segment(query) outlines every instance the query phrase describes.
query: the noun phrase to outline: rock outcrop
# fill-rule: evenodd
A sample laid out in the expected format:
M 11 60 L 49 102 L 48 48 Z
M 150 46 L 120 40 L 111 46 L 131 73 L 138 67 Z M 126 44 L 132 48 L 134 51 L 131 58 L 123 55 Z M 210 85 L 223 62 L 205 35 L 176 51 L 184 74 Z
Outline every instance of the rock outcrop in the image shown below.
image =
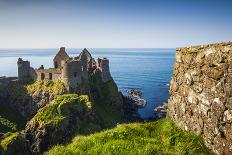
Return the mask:
M 24 130 L 24 123 L 22 128 L 17 128 L 13 126 L 11 132 L 20 132 L 20 136 L 16 136 L 12 139 L 11 143 L 4 148 L 3 154 L 8 154 L 8 152 L 18 150 L 18 148 L 14 149 L 11 144 L 17 143 L 18 138 L 25 143 L 26 147 L 22 146 L 22 150 L 17 153 L 22 154 L 42 154 L 54 145 L 60 144 L 64 144 L 70 141 L 75 134 L 87 134 L 92 133 L 101 129 L 112 128 L 118 123 L 127 121 L 137 109 L 127 100 L 123 96 L 118 90 L 117 86 L 110 74 L 109 67 L 109 60 L 106 58 L 94 60 L 85 48 L 79 56 L 69 60 L 67 55 L 63 60 L 63 56 L 54 59 L 54 68 L 46 69 L 42 66 L 38 69 L 34 70 L 30 65 L 30 61 L 23 61 L 20 57 L 18 60 L 18 78 L 12 78 L 0 77 L 0 106 L 6 105 L 17 110 L 28 121 Z M 8 139 L 3 135 L 9 131 L 7 127 L 12 125 L 4 126 L 4 133 L 0 133 L 0 142 L 4 142 Z M 5 124 L 11 122 L 4 119 Z M 65 53 L 64 47 L 60 50 Z M 128 109 L 131 113 L 127 115 Z M 37 81 L 34 83 L 28 83 L 33 81 Z M 3 145 L 0 145 L 1 150 Z M 65 59 L 66 61 L 61 63 Z
M 50 80 L 39 81 L 35 83 L 26 85 L 22 84 L 17 81 L 17 79 L 12 80 L 12 78 L 5 78 L 4 80 L 0 80 L 0 105 L 5 104 L 12 107 L 13 108 L 17 109 L 21 114 L 22 115 L 28 119 L 29 119 L 35 115 L 38 110 L 39 109 L 50 103 L 52 101 L 59 95 L 63 94 L 67 91 L 66 90 L 64 86 L 60 81 L 54 82 Z
M 195 46 L 187 48 L 180 48 L 176 50 L 176 62 L 174 65 L 174 71 L 173 78 L 170 85 L 170 96 L 168 104 L 168 117 L 175 121 L 179 126 L 186 130 L 191 130 L 198 134 L 202 134 L 206 144 L 215 154 L 224 154 L 228 155 L 232 154 L 232 81 L 232 42 L 227 43 L 223 43 L 200 46 Z
M 92 104 L 89 100 L 88 96 L 85 95 L 79 96 L 75 94 L 66 94 L 58 97 L 54 101 L 54 102 L 48 105 L 43 108 L 28 122 L 26 126 L 25 133 L 26 139 L 30 141 L 30 144 L 32 152 L 37 154 L 41 154 L 46 151 L 52 146 L 56 144 L 64 144 L 70 141 L 72 137 L 77 133 L 81 134 L 85 134 L 100 130 L 99 122 L 95 113 L 93 109 Z
M 27 155 L 31 154 L 31 152 L 29 144 L 27 140 L 25 139 L 23 134 L 21 133 L 15 132 L 17 133 L 7 133 L 3 135 L 4 140 L 0 140 L 0 154 L 5 155 Z

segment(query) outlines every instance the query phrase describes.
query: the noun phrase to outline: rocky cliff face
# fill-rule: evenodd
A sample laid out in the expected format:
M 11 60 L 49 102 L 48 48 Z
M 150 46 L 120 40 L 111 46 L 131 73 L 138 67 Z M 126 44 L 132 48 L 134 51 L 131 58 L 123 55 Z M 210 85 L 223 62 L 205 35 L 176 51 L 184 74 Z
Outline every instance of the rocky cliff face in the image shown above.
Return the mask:
M 0 138 L 0 154 L 3 155 L 26 155 L 31 154 L 30 147 L 28 141 L 25 139 L 23 134 L 17 132 L 15 133 L 6 133 L 4 136 L 4 140 L 3 138 L 2 142 Z
M 201 46 L 196 46 L 188 48 L 181 48 L 176 50 L 176 62 L 174 65 L 174 73 L 170 88 L 170 96 L 168 104 L 168 117 L 175 121 L 178 125 L 186 130 L 191 130 L 198 134 L 202 134 L 207 145 L 215 154 L 232 154 L 232 87 L 232 42 L 227 43 L 215 44 Z
M 18 83 L 20 82 L 10 80 L 2 85 L 0 79 L 0 106 L 4 104 L 16 109 L 29 120 L 24 130 L 20 132 L 20 136 L 11 140 L 11 142 L 2 148 L 2 142 L 0 148 L 3 154 L 9 154 L 11 151 L 23 154 L 41 154 L 43 153 L 56 144 L 64 144 L 70 141 L 75 134 L 87 134 L 92 133 L 101 129 L 110 128 L 116 125 L 117 123 L 122 121 L 123 113 L 123 103 L 122 94 L 118 92 L 118 88 L 113 79 L 104 83 L 99 73 L 94 73 L 90 78 L 77 88 L 73 90 L 72 94 L 66 94 L 67 92 L 62 82 L 53 82 L 49 80 L 39 81 L 32 84 L 25 85 Z M 17 144 L 18 139 L 23 142 L 24 149 L 17 151 L 19 149 L 13 144 Z M 0 142 L 7 140 L 9 136 L 0 135 Z
M 22 115 L 28 119 L 29 119 L 36 114 L 37 110 L 43 107 L 47 104 L 48 104 L 52 101 L 59 95 L 64 94 L 66 91 L 64 85 L 60 82 L 58 81 L 54 83 L 54 82 L 48 80 L 44 81 L 37 82 L 33 84 L 24 85 L 15 80 L 16 81 L 8 80 L 12 78 L 5 78 L 4 80 L 0 81 L 0 104 L 6 104 L 18 110 Z
M 30 141 L 31 149 L 33 153 L 40 154 L 47 150 L 54 144 L 62 144 L 66 143 L 71 140 L 72 136 L 77 133 L 82 134 L 90 133 L 101 129 L 99 125 L 98 126 L 99 122 L 95 114 L 92 104 L 89 100 L 88 96 L 79 96 L 75 94 L 68 94 L 57 97 L 54 102 L 43 108 L 28 122 L 26 126 L 25 133 L 26 139 Z

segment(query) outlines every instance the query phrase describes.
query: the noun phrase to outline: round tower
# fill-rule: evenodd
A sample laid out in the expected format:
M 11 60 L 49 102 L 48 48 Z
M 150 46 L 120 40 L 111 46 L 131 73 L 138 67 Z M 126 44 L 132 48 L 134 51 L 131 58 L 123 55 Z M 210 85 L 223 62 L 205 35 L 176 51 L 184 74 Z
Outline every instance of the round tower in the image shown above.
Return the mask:
M 100 65 L 102 72 L 102 81 L 105 82 L 106 82 L 112 79 L 109 68 L 109 60 L 107 58 L 103 58 L 102 60 L 101 58 Z

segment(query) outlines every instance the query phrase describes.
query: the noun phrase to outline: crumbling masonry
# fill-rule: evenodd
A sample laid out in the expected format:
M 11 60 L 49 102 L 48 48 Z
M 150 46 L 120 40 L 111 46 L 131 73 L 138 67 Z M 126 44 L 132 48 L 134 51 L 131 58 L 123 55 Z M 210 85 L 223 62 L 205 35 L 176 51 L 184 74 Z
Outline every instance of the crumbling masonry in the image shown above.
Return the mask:
M 62 81 L 64 83 L 68 90 L 71 90 L 78 87 L 83 81 L 87 81 L 89 77 L 89 75 L 96 73 L 100 73 L 102 78 L 102 82 L 106 82 L 110 80 L 111 80 L 111 75 L 109 69 L 109 60 L 106 58 L 100 59 L 99 57 L 96 62 L 95 60 L 91 55 L 86 48 L 79 54 L 79 56 L 72 58 L 69 57 L 65 50 L 65 47 L 61 47 L 59 51 L 56 55 L 53 60 L 54 67 L 53 68 L 45 69 L 42 64 L 41 67 L 37 69 L 32 68 L 29 61 L 25 61 L 21 58 L 19 58 L 17 63 L 18 65 L 18 80 L 23 83 L 25 83 L 33 81 L 38 81 L 42 80 L 47 79 L 54 81 L 54 82 L 58 80 Z
M 215 154 L 221 154 L 232 155 L 232 42 L 224 43 L 199 46 L 195 46 L 187 48 L 180 48 L 176 50 L 176 62 L 174 65 L 174 73 L 170 88 L 170 96 L 168 104 L 168 117 L 174 121 L 181 127 L 186 130 L 190 130 L 200 135 L 203 135 L 206 144 Z

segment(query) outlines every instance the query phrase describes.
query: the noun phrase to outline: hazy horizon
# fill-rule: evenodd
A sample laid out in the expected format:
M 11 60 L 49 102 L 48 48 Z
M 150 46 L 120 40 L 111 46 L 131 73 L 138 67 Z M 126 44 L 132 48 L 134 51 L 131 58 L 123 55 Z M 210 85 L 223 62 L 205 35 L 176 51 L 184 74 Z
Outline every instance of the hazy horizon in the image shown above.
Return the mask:
M 230 20 L 232 13 L 232 1 L 224 0 L 220 1 L 212 0 L 191 0 L 187 1 L 181 0 L 156 0 L 158 1 L 146 0 L 142 1 L 136 0 L 119 1 L 107 0 L 76 0 L 78 1 L 70 0 L 42 0 L 38 1 L 24 0 L 0 0 L 0 49 L 37 48 L 35 49 L 56 48 L 63 46 L 67 48 L 158 48 L 174 48 L 232 41 L 232 20 Z

